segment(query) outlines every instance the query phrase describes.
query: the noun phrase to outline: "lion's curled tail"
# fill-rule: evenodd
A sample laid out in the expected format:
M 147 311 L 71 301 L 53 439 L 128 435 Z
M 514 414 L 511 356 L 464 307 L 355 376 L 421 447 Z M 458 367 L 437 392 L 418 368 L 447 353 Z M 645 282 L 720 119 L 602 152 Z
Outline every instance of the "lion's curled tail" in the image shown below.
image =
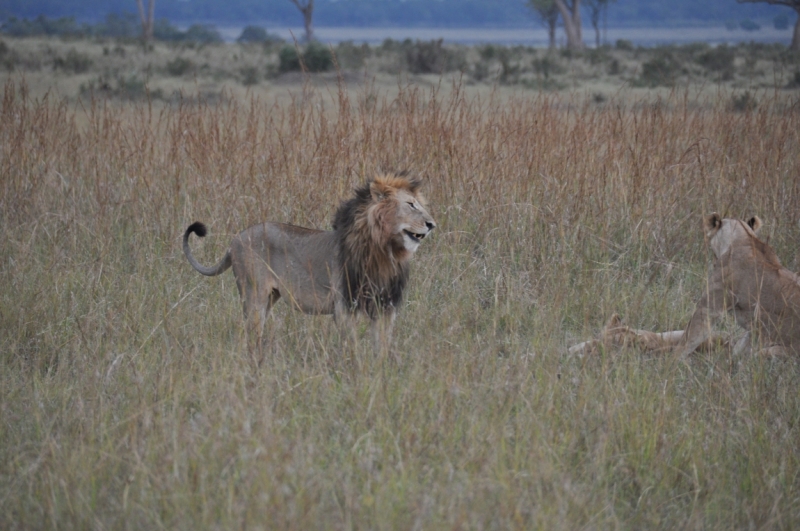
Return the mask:
M 215 276 L 220 274 L 232 266 L 232 262 L 230 250 L 228 250 L 223 258 L 215 265 L 210 267 L 206 267 L 200 264 L 193 256 L 188 243 L 190 234 L 194 232 L 199 237 L 205 237 L 207 230 L 205 225 L 200 222 L 194 222 L 186 230 L 183 237 L 183 251 L 189 262 L 198 272 L 206 276 Z

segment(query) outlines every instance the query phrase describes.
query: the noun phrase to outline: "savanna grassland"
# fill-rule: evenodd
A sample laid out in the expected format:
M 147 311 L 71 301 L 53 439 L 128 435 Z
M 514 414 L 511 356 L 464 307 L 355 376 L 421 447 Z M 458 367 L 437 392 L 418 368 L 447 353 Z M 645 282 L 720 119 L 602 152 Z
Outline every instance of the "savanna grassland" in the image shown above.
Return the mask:
M 613 94 L 468 91 L 463 85 L 399 83 L 389 90 L 368 82 L 354 88 L 285 86 L 283 99 L 255 94 L 219 98 L 125 99 L 94 92 L 94 99 L 33 95 L 20 76 L 5 84 L 0 117 L 0 529 L 797 529 L 800 525 L 800 370 L 798 359 L 738 358 L 723 350 L 682 359 L 627 350 L 580 358 L 567 355 L 566 347 L 595 333 L 613 311 L 638 328 L 668 330 L 684 327 L 704 286 L 709 257 L 700 229 L 701 215 L 715 210 L 736 217 L 758 214 L 766 222 L 763 233 L 788 269 L 800 270 L 800 101 L 795 90 L 677 88 L 657 93 Z M 192 246 L 202 263 L 218 260 L 233 234 L 264 219 L 328 229 L 336 205 L 379 168 L 408 168 L 420 174 L 439 229 L 419 247 L 391 356 L 373 355 L 365 322 L 359 325 L 360 342 L 348 348 L 329 317 L 303 317 L 282 304 L 276 308 L 269 354 L 259 366 L 248 353 L 233 275 L 205 279 L 190 268 L 179 247 L 183 230 L 196 219 L 207 223 L 212 234 Z
M 186 96 L 211 103 L 254 95 L 274 101 L 283 97 L 287 87 L 302 83 L 301 65 L 315 74 L 309 79 L 314 85 L 334 84 L 340 75 L 350 85 L 370 83 L 389 89 L 408 82 L 423 87 L 436 87 L 444 79 L 456 79 L 468 94 L 495 91 L 501 93 L 579 91 L 591 94 L 599 103 L 615 96 L 624 86 L 627 97 L 691 86 L 707 92 L 772 90 L 793 91 L 800 89 L 800 55 L 780 44 L 748 43 L 714 46 L 704 43 L 650 47 L 635 46 L 631 41 L 619 40 L 614 44 L 581 51 L 487 44 L 468 46 L 432 41 L 386 40 L 380 46 L 342 42 L 332 46 L 316 43 L 308 46 L 276 40 L 242 43 L 183 41 L 156 41 L 143 47 L 139 40 L 127 39 L 60 37 L 0 37 L 0 81 L 23 76 L 32 95 L 40 98 L 47 92 L 72 101 L 97 97 L 114 100 L 177 103 Z

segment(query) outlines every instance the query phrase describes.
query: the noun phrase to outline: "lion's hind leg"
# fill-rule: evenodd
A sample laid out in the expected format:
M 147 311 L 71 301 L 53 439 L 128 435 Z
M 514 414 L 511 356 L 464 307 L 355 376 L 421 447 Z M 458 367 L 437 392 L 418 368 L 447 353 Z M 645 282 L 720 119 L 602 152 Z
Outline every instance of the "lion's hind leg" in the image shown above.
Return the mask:
M 258 366 L 262 363 L 265 355 L 265 342 L 264 330 L 273 305 L 280 299 L 280 291 L 269 282 L 249 283 L 243 287 L 237 279 L 242 297 L 243 309 L 249 351 L 257 357 Z

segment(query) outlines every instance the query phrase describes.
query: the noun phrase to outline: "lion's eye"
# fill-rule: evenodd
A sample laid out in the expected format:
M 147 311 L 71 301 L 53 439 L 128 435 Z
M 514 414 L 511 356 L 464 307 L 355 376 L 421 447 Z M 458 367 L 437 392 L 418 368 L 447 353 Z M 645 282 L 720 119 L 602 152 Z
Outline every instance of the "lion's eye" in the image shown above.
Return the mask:
M 417 210 L 417 208 L 414 203 L 410 202 L 407 202 L 407 204 L 411 206 L 412 209 Z

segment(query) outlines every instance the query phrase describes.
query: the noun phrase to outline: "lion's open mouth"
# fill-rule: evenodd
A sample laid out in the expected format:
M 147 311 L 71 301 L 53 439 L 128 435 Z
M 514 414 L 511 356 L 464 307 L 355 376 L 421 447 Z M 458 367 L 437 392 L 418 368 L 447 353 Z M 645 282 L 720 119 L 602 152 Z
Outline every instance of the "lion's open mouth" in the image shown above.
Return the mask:
M 403 231 L 414 243 L 418 243 L 423 239 L 425 238 L 426 234 L 416 233 L 412 232 L 408 230 L 404 229 Z

